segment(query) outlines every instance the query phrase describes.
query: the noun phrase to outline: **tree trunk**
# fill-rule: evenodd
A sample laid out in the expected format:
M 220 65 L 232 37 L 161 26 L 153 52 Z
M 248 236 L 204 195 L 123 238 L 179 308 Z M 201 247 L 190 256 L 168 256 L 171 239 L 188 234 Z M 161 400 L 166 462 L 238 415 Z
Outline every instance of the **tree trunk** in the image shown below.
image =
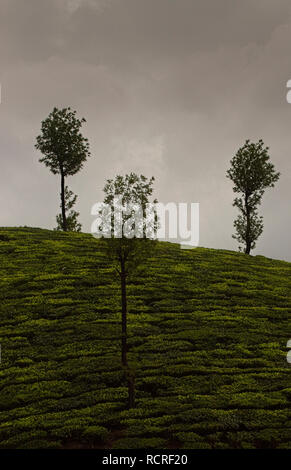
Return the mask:
M 250 243 L 251 242 L 247 241 L 245 250 L 245 254 L 248 254 L 249 256 L 251 249 Z
M 62 217 L 63 227 L 63 231 L 67 232 L 67 221 L 66 216 L 65 197 L 65 178 L 63 169 L 61 169 L 61 205 Z
M 127 366 L 127 307 L 126 286 L 126 274 L 124 265 L 124 261 L 121 264 L 121 290 L 122 312 L 122 362 L 123 366 Z
M 124 366 L 125 376 L 127 382 L 128 390 L 128 408 L 130 409 L 135 407 L 135 379 L 133 371 L 132 372 L 128 366 L 127 357 L 127 306 L 126 283 L 126 277 L 125 264 L 123 260 L 121 262 L 121 271 L 120 275 L 121 279 L 121 290 L 122 312 L 122 365 Z

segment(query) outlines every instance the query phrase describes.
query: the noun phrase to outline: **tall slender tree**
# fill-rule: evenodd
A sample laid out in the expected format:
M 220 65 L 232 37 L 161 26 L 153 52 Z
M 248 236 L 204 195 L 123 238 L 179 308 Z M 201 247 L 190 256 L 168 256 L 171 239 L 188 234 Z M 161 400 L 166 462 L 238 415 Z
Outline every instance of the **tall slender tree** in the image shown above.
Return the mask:
M 107 223 L 108 237 L 103 238 L 107 254 L 113 265 L 120 281 L 121 303 L 121 360 L 128 382 L 129 404 L 130 409 L 134 406 L 134 372 L 128 365 L 128 361 L 127 354 L 128 350 L 127 339 L 127 287 L 128 279 L 134 276 L 140 266 L 148 257 L 152 255 L 155 247 L 155 234 L 158 222 L 155 215 L 151 220 L 146 219 L 146 208 L 149 203 L 156 203 L 158 200 L 150 201 L 150 197 L 153 192 L 154 177 L 149 179 L 142 175 L 138 176 L 134 172 L 123 176 L 118 176 L 114 179 L 107 180 L 104 190 L 105 195 L 104 200 L 104 204 L 111 208 L 109 227 Z M 133 218 L 133 213 L 138 204 L 141 209 L 140 218 Z M 120 222 L 120 231 L 117 231 L 115 223 L 118 218 Z M 139 236 L 129 236 L 129 233 L 135 233 L 139 232 Z M 106 223 L 102 222 L 101 216 L 101 224 L 103 230 Z
M 252 143 L 247 139 L 245 144 L 239 149 L 231 161 L 231 166 L 227 173 L 227 177 L 231 179 L 234 184 L 233 191 L 239 195 L 234 200 L 233 205 L 239 209 L 240 213 L 234 223 L 236 233 L 232 236 L 240 243 L 244 246 L 238 248 L 248 254 L 255 248 L 257 240 L 263 231 L 263 218 L 258 215 L 258 207 L 267 188 L 273 187 L 280 177 L 280 173 L 275 171 L 274 165 L 270 162 L 269 147 L 264 147 L 264 143 L 261 139 L 256 143 Z
M 75 174 L 81 170 L 85 161 L 90 155 L 88 139 L 84 138 L 80 131 L 82 126 L 87 121 L 83 118 L 79 120 L 76 116 L 76 111 L 72 111 L 70 107 L 59 110 L 56 106 L 46 119 L 41 123 L 41 133 L 36 139 L 36 149 L 40 150 L 43 156 L 39 161 L 44 163 L 50 169 L 53 174 L 60 174 L 61 178 L 61 218 L 57 217 L 58 227 L 65 231 L 72 229 L 72 224 L 68 224 L 66 210 L 67 210 L 66 191 L 68 197 L 68 189 L 66 189 L 65 178 Z M 79 224 L 73 224 L 73 229 Z

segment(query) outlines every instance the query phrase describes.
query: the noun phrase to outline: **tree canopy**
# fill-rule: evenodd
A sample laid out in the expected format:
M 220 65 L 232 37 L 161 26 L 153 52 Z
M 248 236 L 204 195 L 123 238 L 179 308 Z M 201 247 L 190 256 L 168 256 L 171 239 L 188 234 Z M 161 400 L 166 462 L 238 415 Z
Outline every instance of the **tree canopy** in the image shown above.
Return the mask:
M 37 138 L 36 148 L 42 152 L 43 156 L 39 161 L 44 163 L 50 169 L 53 174 L 57 174 L 63 172 L 65 176 L 73 175 L 79 172 L 86 160 L 90 155 L 88 139 L 83 137 L 80 131 L 81 127 L 87 121 L 83 118 L 79 120 L 76 116 L 76 111 L 72 111 L 70 107 L 59 110 L 56 106 L 46 119 L 41 123 L 41 133 Z

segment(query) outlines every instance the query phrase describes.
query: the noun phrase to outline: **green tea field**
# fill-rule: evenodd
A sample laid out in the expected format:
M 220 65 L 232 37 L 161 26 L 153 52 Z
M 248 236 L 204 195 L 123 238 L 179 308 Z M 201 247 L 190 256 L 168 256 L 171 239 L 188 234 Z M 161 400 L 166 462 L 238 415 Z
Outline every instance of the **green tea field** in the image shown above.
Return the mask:
M 202 449 L 235 448 L 291 448 L 291 368 L 286 359 L 286 343 L 291 337 L 291 263 L 226 251 L 201 248 L 181 250 L 178 245 L 159 242 L 155 257 L 149 259 L 128 287 L 128 360 L 136 375 L 136 408 L 127 410 L 127 388 L 121 367 L 120 346 L 120 295 L 119 284 L 99 242 L 90 235 L 28 228 L 1 228 L 0 233 L 0 333 L 1 353 L 0 376 L 0 448 L 171 448 Z

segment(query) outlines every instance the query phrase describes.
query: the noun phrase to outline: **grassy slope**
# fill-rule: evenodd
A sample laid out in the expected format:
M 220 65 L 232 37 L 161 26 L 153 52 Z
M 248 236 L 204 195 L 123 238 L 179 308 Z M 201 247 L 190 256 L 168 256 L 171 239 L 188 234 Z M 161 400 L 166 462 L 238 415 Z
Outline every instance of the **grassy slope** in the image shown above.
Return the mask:
M 0 340 L 2 347 L 2 362 L 0 369 L 0 448 L 60 446 L 75 447 L 178 447 L 193 448 L 250 447 L 291 447 L 291 374 L 286 359 L 286 342 L 291 336 L 291 264 L 259 257 L 248 257 L 234 252 L 199 248 L 191 251 L 180 250 L 178 246 L 160 243 L 156 258 L 149 261 L 145 271 L 129 288 L 129 361 L 136 367 L 137 383 L 137 409 L 129 411 L 125 409 L 127 393 L 120 369 L 120 323 L 118 286 L 97 241 L 87 234 L 70 234 L 23 228 L 24 229 L 0 229 Z

